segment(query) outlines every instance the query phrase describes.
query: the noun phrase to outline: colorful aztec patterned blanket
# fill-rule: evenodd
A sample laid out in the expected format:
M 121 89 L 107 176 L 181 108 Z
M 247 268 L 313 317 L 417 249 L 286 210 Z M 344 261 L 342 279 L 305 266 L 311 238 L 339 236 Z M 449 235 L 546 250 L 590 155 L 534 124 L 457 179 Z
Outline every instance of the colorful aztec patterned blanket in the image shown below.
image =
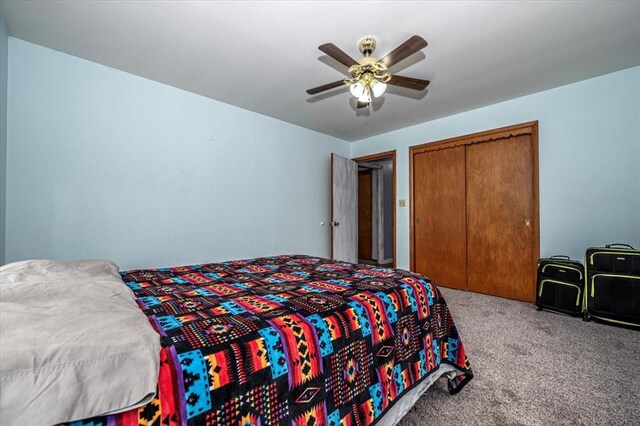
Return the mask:
M 126 271 L 121 278 L 134 292 L 138 302 L 161 337 L 163 346 L 157 396 L 152 402 L 138 409 L 116 415 L 74 422 L 72 426 L 83 425 L 129 426 L 136 425 L 371 425 L 379 419 L 395 401 L 445 363 L 455 366 L 460 374 L 449 382 L 449 393 L 457 393 L 473 376 L 464 348 L 445 302 L 436 286 L 424 277 L 406 271 L 346 263 L 308 256 L 278 256 L 273 257 L 169 268 Z

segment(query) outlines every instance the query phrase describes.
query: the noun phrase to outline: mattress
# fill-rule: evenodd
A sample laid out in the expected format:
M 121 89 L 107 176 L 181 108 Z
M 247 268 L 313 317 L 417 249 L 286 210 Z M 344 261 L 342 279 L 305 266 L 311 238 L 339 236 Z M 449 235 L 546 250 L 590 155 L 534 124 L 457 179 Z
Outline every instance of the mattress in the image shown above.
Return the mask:
M 151 424 L 174 425 L 341 425 L 395 424 L 431 382 L 443 374 L 447 376 L 450 394 L 457 393 L 474 377 L 463 345 L 445 301 L 436 286 L 425 277 L 407 271 L 359 265 L 300 255 L 286 255 L 228 262 L 122 272 L 122 280 L 134 293 L 138 304 L 161 337 L 162 345 L 157 393 L 153 400 L 142 407 L 122 413 L 73 422 L 72 425 L 134 425 Z

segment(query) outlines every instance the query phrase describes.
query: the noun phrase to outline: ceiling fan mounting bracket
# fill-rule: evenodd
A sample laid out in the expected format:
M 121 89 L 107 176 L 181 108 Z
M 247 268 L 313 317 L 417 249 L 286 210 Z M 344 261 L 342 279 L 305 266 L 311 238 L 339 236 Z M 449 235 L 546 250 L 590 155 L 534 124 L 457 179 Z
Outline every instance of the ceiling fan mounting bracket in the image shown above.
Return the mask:
M 376 48 L 377 42 L 375 36 L 364 36 L 358 40 L 358 46 L 361 53 L 366 57 L 370 56 Z

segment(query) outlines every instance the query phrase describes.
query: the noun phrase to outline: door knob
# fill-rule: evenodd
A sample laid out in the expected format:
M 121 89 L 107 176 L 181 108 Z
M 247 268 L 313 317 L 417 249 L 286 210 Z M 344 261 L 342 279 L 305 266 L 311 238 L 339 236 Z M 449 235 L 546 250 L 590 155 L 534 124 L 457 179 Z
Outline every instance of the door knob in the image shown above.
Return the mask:
M 416 218 L 416 224 L 420 224 L 420 219 L 418 218 Z
M 532 223 L 531 219 L 525 219 L 525 221 L 524 225 L 526 228 L 530 228 L 532 227 Z

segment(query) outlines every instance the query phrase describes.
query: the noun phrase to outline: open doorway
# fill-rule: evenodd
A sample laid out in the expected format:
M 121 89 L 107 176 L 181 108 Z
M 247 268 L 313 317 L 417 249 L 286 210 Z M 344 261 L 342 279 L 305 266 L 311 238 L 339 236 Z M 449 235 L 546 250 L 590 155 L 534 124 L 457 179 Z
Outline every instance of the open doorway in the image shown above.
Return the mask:
M 395 267 L 396 263 L 395 234 L 396 213 L 395 208 L 395 184 L 396 180 L 395 167 L 395 150 L 353 159 L 358 165 L 357 217 L 358 215 L 357 237 L 358 263 L 363 263 L 388 267 Z

